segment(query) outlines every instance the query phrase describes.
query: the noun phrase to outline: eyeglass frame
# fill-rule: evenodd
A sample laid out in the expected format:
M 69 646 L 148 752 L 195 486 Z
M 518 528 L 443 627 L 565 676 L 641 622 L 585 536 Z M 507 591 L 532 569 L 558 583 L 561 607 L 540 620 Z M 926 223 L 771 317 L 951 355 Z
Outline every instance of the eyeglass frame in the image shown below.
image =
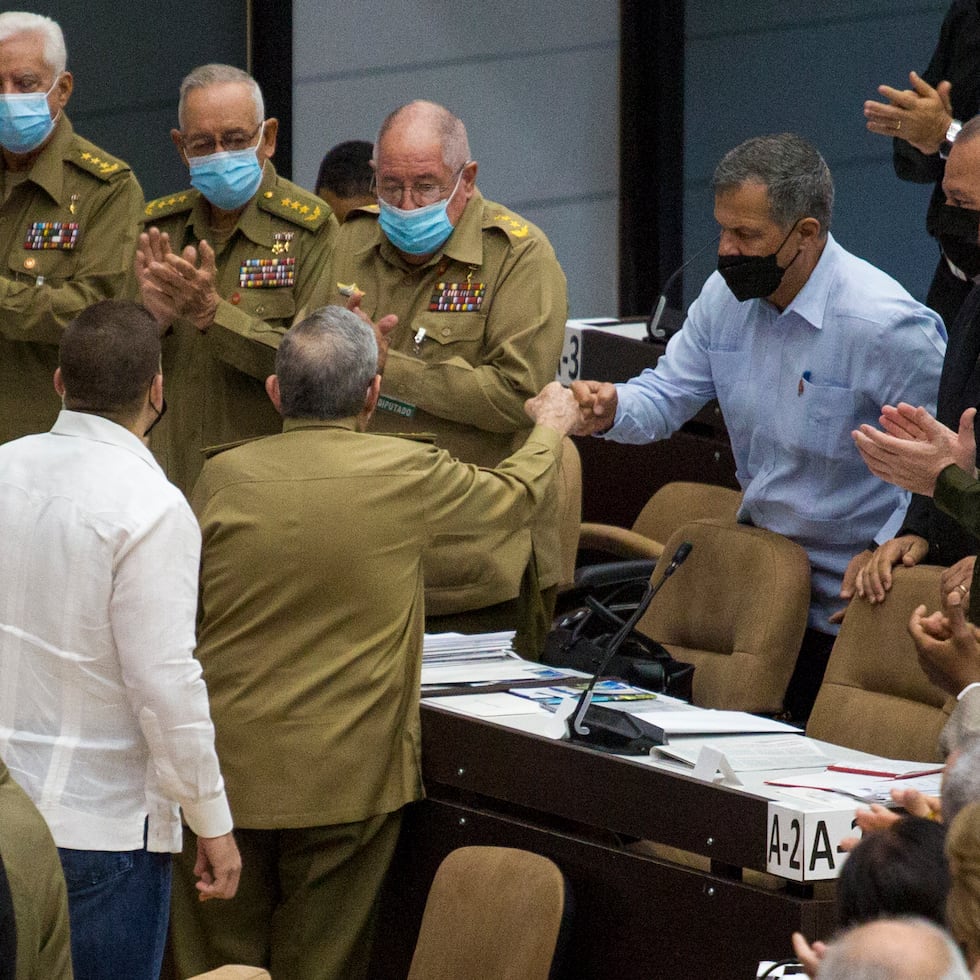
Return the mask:
M 198 138 L 198 143 L 203 142 L 206 148 L 204 152 L 199 152 L 192 148 L 192 139 L 180 133 L 181 145 L 188 157 L 197 158 L 212 155 L 221 147 L 221 151 L 236 152 L 247 149 L 254 148 L 252 142 L 265 124 L 266 120 L 261 120 L 249 135 L 242 130 L 229 130 L 219 134 L 216 138 L 212 133 Z M 229 145 L 229 142 L 236 144 L 241 141 L 242 145 Z
M 414 205 L 419 208 L 432 205 L 440 201 L 450 188 L 454 193 L 458 186 L 462 172 L 474 161 L 466 160 L 445 185 L 418 181 L 409 186 L 403 183 L 397 184 L 397 196 L 393 201 L 390 195 L 383 194 L 376 173 L 372 175 L 371 191 L 377 198 L 394 207 L 398 207 L 405 196 L 406 189 Z M 431 188 L 428 194 L 419 192 L 419 188 Z M 391 183 L 390 187 L 396 186 Z

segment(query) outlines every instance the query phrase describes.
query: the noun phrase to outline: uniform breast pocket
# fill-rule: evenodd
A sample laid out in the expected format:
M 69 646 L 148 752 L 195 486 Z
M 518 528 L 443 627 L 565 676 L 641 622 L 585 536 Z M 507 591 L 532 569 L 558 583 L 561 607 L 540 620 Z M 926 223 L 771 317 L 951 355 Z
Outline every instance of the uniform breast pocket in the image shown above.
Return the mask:
M 248 289 L 240 291 L 240 308 L 252 316 L 261 319 L 265 324 L 255 326 L 256 332 L 273 331 L 282 334 L 291 324 L 296 311 L 295 302 L 292 289 L 280 288 L 278 289 Z
M 485 315 L 473 312 L 425 314 L 414 319 L 412 325 L 415 337 L 421 327 L 425 329 L 425 338 L 421 346 L 422 356 L 430 358 L 434 357 L 442 360 L 458 357 L 472 364 L 482 361 L 484 349 Z
M 75 249 L 52 248 L 32 249 L 24 248 L 22 241 L 11 251 L 8 261 L 8 266 L 12 278 L 18 281 L 35 281 L 57 283 L 71 279 L 74 275 L 77 262 Z

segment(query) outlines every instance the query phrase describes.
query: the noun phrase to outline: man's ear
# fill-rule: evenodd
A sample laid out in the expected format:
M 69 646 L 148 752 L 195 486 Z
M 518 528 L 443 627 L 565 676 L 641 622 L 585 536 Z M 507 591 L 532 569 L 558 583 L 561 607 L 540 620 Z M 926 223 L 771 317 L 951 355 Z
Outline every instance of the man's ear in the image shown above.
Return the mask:
M 264 120 L 263 134 L 259 146 L 259 156 L 260 162 L 270 159 L 275 155 L 278 130 L 278 119 L 274 117 Z
M 60 367 L 57 367 L 54 373 L 53 380 L 54 390 L 63 401 L 66 391 Z
M 364 407 L 364 411 L 369 419 L 377 405 L 382 379 L 380 374 L 376 374 L 372 380 L 366 392 Z
M 59 111 L 64 110 L 71 96 L 73 89 L 73 77 L 70 71 L 63 71 L 57 82 L 54 94 L 56 104 Z
M 461 184 L 464 191 L 465 198 L 468 202 L 475 193 L 476 187 L 476 179 L 478 167 L 477 161 L 473 160 L 468 162 L 462 171 L 462 177 Z
M 182 141 L 180 130 L 175 128 L 176 129 L 171 129 L 170 135 L 181 159 L 185 166 L 189 166 L 189 162 Z
M 804 238 L 809 240 L 818 241 L 826 236 L 819 220 L 813 217 L 806 217 L 799 222 L 798 229 Z
M 265 384 L 265 390 L 276 411 L 281 415 L 281 394 L 277 375 L 274 374 L 267 377 Z

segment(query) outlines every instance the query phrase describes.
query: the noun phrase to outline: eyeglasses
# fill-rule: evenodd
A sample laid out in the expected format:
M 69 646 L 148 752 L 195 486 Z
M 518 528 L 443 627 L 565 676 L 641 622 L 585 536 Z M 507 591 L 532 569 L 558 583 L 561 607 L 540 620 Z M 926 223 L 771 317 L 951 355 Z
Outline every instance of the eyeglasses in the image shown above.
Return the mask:
M 216 137 L 212 135 L 194 135 L 190 137 L 181 137 L 185 151 L 190 156 L 205 156 L 217 152 L 219 147 L 224 151 L 239 151 L 249 148 L 264 123 L 260 122 L 251 133 L 240 129 L 235 129 L 223 132 Z
M 449 191 L 455 189 L 462 171 L 467 166 L 468 160 L 452 176 L 449 182 L 443 185 L 430 182 L 416 182 L 410 185 L 406 185 L 393 181 L 383 180 L 378 182 L 376 176 L 372 182 L 372 189 L 380 199 L 393 206 L 398 206 L 407 192 L 416 206 L 421 207 L 433 204 L 440 200 Z

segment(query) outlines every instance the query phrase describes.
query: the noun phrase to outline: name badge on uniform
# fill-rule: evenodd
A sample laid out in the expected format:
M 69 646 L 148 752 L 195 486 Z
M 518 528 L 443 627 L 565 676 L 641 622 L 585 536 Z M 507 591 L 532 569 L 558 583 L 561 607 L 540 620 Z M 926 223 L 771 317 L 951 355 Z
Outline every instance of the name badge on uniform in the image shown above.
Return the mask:
M 27 229 L 24 244 L 24 250 L 48 250 L 52 249 L 67 250 L 74 250 L 79 233 L 79 224 L 75 222 L 33 222 Z
M 457 283 L 443 282 L 437 283 L 428 306 L 428 312 L 475 312 L 480 310 L 486 289 L 485 283 L 465 281 Z
M 394 399 L 384 395 L 378 397 L 377 409 L 395 414 L 405 418 L 411 418 L 415 415 L 416 409 L 414 405 Z
M 279 257 L 277 258 L 247 259 L 240 268 L 240 286 L 247 289 L 258 288 L 269 288 L 292 287 L 295 283 L 295 257 Z

